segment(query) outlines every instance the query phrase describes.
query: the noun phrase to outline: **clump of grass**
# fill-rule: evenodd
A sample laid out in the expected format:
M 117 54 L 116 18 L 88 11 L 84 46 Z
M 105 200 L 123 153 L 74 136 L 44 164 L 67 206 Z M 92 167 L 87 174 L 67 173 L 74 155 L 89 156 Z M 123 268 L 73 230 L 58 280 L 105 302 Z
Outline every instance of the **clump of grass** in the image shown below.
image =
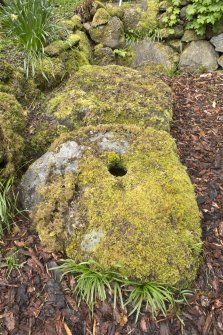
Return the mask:
M 6 232 L 10 232 L 12 223 L 13 221 L 13 216 L 14 216 L 17 211 L 17 213 L 19 212 L 16 206 L 17 198 L 13 190 L 13 184 L 14 180 L 15 179 L 11 178 L 6 181 L 7 182 L 0 181 L 0 238 L 4 237 L 4 236 Z
M 4 258 L 2 264 L 0 266 L 2 268 L 7 268 L 7 277 L 9 277 L 10 276 L 12 271 L 15 270 L 17 270 L 19 273 L 20 275 L 20 269 L 22 266 L 22 264 L 19 264 L 17 255 L 18 253 L 18 251 L 14 251 L 16 252 L 10 254 Z
M 173 287 L 168 287 L 167 285 L 154 281 L 143 283 L 129 280 L 128 278 L 115 271 L 110 271 L 102 269 L 100 265 L 94 261 L 83 262 L 77 265 L 72 259 L 65 259 L 61 265 L 54 269 L 61 270 L 64 276 L 69 273 L 75 275 L 76 281 L 76 285 L 74 291 L 77 295 L 80 301 L 85 301 L 91 309 L 92 311 L 97 300 L 101 301 L 105 301 L 107 297 L 107 293 L 113 294 L 114 309 L 116 306 L 118 297 L 122 308 L 128 305 L 132 307 L 129 315 L 136 313 L 135 321 L 137 322 L 143 305 L 151 308 L 153 316 L 157 315 L 160 310 L 165 317 L 169 309 L 174 307 L 177 304 L 185 303 L 187 295 L 191 294 L 191 291 L 187 290 L 178 291 Z M 124 303 L 124 298 L 123 291 L 129 294 L 126 301 Z
M 64 275 L 71 273 L 75 275 L 76 281 L 76 286 L 74 292 L 78 295 L 79 301 L 85 301 L 91 309 L 93 311 L 94 306 L 97 300 L 105 301 L 107 297 L 107 291 L 114 296 L 114 306 L 116 306 L 118 295 L 121 302 L 122 306 L 124 306 L 121 288 L 120 286 L 123 280 L 122 276 L 118 273 L 114 271 L 109 271 L 103 270 L 97 262 L 93 261 L 84 262 L 77 264 L 71 259 L 63 260 L 63 264 L 56 268 L 61 270 Z
M 53 7 L 50 0 L 5 0 L 4 5 L 0 6 L 0 25 L 3 32 L 13 40 L 25 53 L 24 64 L 24 68 L 27 76 L 28 76 L 31 68 L 32 75 L 34 75 L 37 62 L 44 52 L 44 46 L 55 28 L 55 27 L 52 21 L 53 11 Z

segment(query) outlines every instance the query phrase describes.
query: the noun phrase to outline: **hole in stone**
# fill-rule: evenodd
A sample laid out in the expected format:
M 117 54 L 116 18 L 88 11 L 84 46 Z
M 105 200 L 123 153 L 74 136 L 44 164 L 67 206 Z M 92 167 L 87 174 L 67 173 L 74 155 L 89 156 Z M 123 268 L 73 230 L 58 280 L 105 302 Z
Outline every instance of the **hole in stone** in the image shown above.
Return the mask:
M 108 169 L 111 174 L 116 177 L 120 177 L 126 175 L 127 171 L 127 169 L 117 164 L 114 164 L 110 165 Z

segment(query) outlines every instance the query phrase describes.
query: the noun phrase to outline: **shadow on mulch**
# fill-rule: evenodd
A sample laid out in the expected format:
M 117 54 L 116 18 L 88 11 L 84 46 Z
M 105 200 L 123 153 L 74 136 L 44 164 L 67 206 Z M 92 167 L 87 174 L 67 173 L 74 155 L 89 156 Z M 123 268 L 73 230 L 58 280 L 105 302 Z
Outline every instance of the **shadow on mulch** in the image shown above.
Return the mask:
M 154 321 L 148 311 L 143 311 L 139 322 L 135 326 L 133 317 L 128 318 L 128 311 L 113 310 L 111 300 L 96 307 L 93 319 L 85 303 L 78 307 L 76 302 L 69 292 L 74 286 L 74 278 L 68 277 L 60 283 L 60 273 L 49 273 L 49 268 L 54 267 L 62 256 L 47 252 L 41 245 L 36 234 L 29 226 L 29 222 L 21 222 L 18 228 L 0 244 L 1 258 L 6 257 L 13 249 L 18 250 L 17 256 L 23 265 L 20 269 L 12 271 L 11 275 L 7 277 L 7 268 L 0 269 L 0 335 L 128 335 L 140 335 L 144 334 L 153 335 L 223 335 L 223 329 L 223 75 L 215 73 L 196 76 L 190 75 L 164 79 L 173 89 L 175 103 L 172 134 L 176 139 L 181 161 L 185 165 L 195 187 L 202 220 L 203 238 L 204 242 L 203 253 L 203 263 L 194 286 L 195 292 L 188 304 L 183 309 L 181 315 L 181 321 L 173 316 L 165 318 L 161 315 Z

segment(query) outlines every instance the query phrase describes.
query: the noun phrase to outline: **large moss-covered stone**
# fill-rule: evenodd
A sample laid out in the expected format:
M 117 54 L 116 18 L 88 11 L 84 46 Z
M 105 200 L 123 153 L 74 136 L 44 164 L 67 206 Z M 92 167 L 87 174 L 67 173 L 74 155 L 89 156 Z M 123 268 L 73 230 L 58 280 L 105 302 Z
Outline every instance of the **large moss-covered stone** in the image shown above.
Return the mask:
M 8 177 L 14 174 L 19 168 L 19 164 L 23 156 L 24 142 L 22 135 L 24 133 L 25 123 L 25 119 L 23 110 L 21 106 L 18 102 L 15 97 L 10 94 L 0 92 L 0 177 Z
M 199 263 L 198 247 L 201 233 L 199 222 L 199 213 L 192 185 L 184 167 L 180 163 L 177 155 L 175 142 L 168 133 L 149 128 L 143 131 L 140 127 L 116 125 L 84 128 L 80 131 L 64 135 L 55 142 L 47 153 L 30 166 L 23 178 L 20 187 L 24 206 L 31 210 L 33 222 L 43 243 L 51 250 L 64 251 L 77 262 L 93 259 L 106 269 L 114 269 L 129 277 L 141 280 L 154 280 L 180 287 L 185 284 L 194 280 Z
M 115 123 L 136 124 L 142 126 L 152 126 L 160 129 L 169 130 L 172 113 L 172 107 L 171 90 L 162 80 L 149 76 L 145 74 L 141 74 L 137 71 L 132 69 L 113 65 L 101 67 L 102 66 L 92 66 L 83 66 L 78 72 L 74 73 L 63 89 L 55 94 L 47 103 L 47 110 L 60 124 L 64 125 L 69 129 L 78 128 L 85 125 L 93 125 L 109 123 Z

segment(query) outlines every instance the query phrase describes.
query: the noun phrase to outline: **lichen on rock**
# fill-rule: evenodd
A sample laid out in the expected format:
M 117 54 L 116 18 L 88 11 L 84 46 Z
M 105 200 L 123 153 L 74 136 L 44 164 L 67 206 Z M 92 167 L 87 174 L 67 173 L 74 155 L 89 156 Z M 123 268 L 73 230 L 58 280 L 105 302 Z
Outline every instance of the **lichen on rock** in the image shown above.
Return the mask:
M 13 95 L 1 92 L 0 93 L 0 177 L 8 177 L 14 174 L 19 167 L 19 164 L 23 156 L 24 142 L 22 135 L 24 131 L 25 125 L 25 118 L 23 110 L 21 106 Z
M 70 130 L 79 128 L 81 126 L 102 124 L 109 123 L 117 123 L 134 124 L 146 127 L 151 126 L 160 129 L 169 130 L 170 124 L 172 117 L 172 101 L 170 88 L 161 80 L 144 74 L 132 69 L 114 65 L 106 66 L 93 66 L 89 65 L 83 67 L 77 72 L 72 75 L 63 89 L 55 94 L 47 103 L 47 110 L 55 119 L 60 124 L 64 125 Z
M 175 142 L 167 132 L 148 128 L 143 131 L 140 127 L 116 125 L 103 125 L 96 127 L 90 127 L 62 136 L 53 144 L 48 153 L 34 163 L 23 177 L 21 188 L 23 192 L 23 203 L 31 208 L 33 221 L 42 241 L 51 250 L 64 251 L 77 262 L 93 259 L 105 269 L 114 269 L 129 277 L 143 281 L 154 280 L 178 287 L 192 282 L 195 278 L 199 263 L 199 257 L 195 250 L 200 241 L 201 230 L 198 210 L 192 185 L 184 167 L 180 163 L 177 155 Z

